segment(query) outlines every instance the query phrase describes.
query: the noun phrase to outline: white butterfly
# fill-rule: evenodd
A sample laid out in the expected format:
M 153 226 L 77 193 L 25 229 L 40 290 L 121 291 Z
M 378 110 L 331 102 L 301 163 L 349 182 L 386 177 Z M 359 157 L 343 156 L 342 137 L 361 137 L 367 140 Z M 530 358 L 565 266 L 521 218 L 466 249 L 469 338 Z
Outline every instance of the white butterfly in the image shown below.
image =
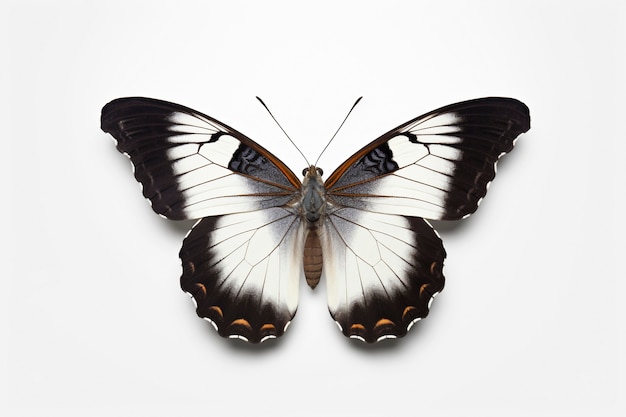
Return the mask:
M 474 212 L 493 178 L 498 157 L 512 150 L 516 137 L 530 128 L 529 110 L 523 103 L 511 98 L 482 98 L 446 106 L 404 123 L 359 150 L 323 181 L 322 170 L 312 165 L 304 169 L 302 181 L 276 157 L 248 137 L 213 118 L 183 106 L 149 98 L 121 98 L 108 103 L 102 110 L 101 127 L 117 140 L 117 148 L 129 156 L 135 168 L 135 175 L 155 212 L 170 219 L 200 219 L 185 238 L 180 254 L 183 268 L 181 288 L 195 299 L 198 315 L 209 320 L 223 337 L 236 337 L 254 343 L 282 335 L 297 311 L 300 281 L 304 275 L 311 289 L 325 278 L 330 313 L 345 335 L 369 342 L 404 336 L 414 323 L 428 314 L 430 302 L 444 288 L 443 263 L 446 254 L 440 238 L 425 219 L 458 220 Z

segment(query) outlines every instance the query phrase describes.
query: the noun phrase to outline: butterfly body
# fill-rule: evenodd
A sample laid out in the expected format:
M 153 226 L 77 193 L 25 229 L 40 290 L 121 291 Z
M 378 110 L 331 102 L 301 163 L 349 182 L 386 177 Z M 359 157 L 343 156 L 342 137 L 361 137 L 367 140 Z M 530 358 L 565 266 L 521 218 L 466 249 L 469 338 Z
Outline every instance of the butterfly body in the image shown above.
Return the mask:
M 475 211 L 494 177 L 497 158 L 510 151 L 517 136 L 530 128 L 529 110 L 522 102 L 507 98 L 482 98 L 446 106 L 404 123 L 363 147 L 336 169 L 324 182 L 321 169 L 311 165 L 304 170 L 302 181 L 276 157 L 253 140 L 225 124 L 189 108 L 157 99 L 125 98 L 112 101 L 102 110 L 102 128 L 117 140 L 117 148 L 132 160 L 135 176 L 156 213 L 171 219 L 200 219 L 185 238 L 180 253 L 182 265 L 181 288 L 195 299 L 197 314 L 211 322 L 222 336 L 243 339 L 254 343 L 281 336 L 296 314 L 300 282 L 304 279 L 312 289 L 325 280 L 329 312 L 345 335 L 368 342 L 404 336 L 415 322 L 427 316 L 432 300 L 444 287 L 443 264 L 446 254 L 441 239 L 425 219 L 458 220 Z
M 304 177 L 302 184 L 301 215 L 305 221 L 306 229 L 306 234 L 303 257 L 303 265 L 306 281 L 311 289 L 315 289 L 321 278 L 323 263 L 323 255 L 319 233 L 319 224 L 324 221 L 324 216 L 327 202 L 325 188 L 321 176 L 323 171 L 315 166 L 311 166 L 303 171 Z

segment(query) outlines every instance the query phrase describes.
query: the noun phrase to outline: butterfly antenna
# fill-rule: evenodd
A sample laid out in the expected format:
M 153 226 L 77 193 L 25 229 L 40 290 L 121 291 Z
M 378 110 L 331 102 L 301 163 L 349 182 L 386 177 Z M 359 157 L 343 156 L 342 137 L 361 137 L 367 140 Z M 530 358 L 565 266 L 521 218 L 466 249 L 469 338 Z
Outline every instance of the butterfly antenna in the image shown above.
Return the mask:
M 260 97 L 256 96 L 257 99 L 263 106 L 267 111 L 278 126 L 283 132 L 288 139 L 297 150 L 302 156 L 308 166 L 310 166 L 310 164 L 305 156 L 295 143 L 289 136 L 286 131 L 285 131 L 277 120 L 267 106 Z
M 315 162 L 315 167 L 319 161 L 319 160 L 328 147 L 340 130 L 353 110 L 363 97 L 361 95 L 355 102 L 336 131 L 323 149 L 319 155 Z

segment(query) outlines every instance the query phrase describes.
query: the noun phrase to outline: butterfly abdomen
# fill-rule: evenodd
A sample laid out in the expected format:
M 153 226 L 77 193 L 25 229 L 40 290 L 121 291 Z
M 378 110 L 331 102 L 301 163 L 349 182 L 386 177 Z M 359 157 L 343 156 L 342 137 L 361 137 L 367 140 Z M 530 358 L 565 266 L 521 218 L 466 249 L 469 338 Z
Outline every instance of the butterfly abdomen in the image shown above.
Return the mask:
M 316 228 L 310 228 L 305 241 L 304 250 L 304 271 L 307 284 L 313 289 L 318 285 L 321 275 L 323 262 L 322 251 L 319 235 Z

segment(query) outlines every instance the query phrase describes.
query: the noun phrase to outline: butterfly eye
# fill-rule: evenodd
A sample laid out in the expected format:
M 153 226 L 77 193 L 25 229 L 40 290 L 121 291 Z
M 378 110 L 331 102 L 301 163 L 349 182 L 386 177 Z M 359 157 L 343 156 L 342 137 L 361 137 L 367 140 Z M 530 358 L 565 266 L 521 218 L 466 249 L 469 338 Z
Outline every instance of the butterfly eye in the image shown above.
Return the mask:
M 306 176 L 307 173 L 309 169 L 308 168 L 304 168 L 302 172 L 302 176 Z
M 323 176 L 323 170 L 320 168 L 316 168 L 316 170 L 319 176 Z

